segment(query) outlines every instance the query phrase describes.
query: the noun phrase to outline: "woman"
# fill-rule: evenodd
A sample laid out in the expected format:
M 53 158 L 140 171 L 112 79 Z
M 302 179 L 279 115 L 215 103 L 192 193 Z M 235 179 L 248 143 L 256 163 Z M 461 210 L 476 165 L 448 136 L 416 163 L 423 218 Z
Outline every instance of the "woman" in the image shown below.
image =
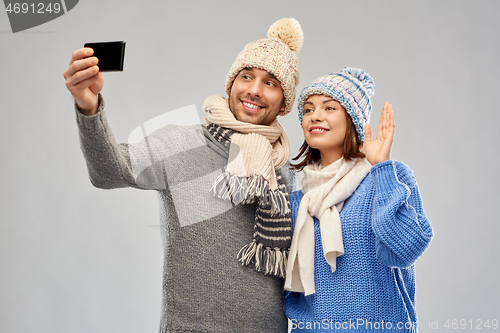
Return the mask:
M 304 171 L 303 189 L 291 194 L 293 238 L 288 261 L 285 285 L 285 311 L 291 322 L 292 332 L 416 332 L 418 324 L 415 309 L 415 262 L 423 253 L 431 241 L 433 231 L 424 213 L 417 183 L 410 169 L 403 163 L 389 160 L 395 128 L 392 107 L 388 102 L 384 104 L 376 138 L 372 141 L 372 131 L 369 122 L 371 111 L 371 97 L 374 93 L 374 80 L 361 69 L 345 68 L 340 72 L 320 77 L 304 89 L 299 97 L 299 115 L 304 133 L 305 141 L 296 159 L 303 158 L 294 168 Z

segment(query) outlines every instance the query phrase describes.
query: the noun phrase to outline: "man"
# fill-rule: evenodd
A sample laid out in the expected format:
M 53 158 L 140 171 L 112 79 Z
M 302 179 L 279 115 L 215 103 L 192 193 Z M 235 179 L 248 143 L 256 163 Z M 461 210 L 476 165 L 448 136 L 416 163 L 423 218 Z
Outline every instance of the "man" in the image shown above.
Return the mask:
M 67 87 L 75 99 L 81 144 L 92 183 L 99 188 L 131 187 L 158 190 L 165 255 L 164 260 L 163 309 L 159 332 L 287 332 L 287 321 L 283 314 L 281 300 L 285 265 L 291 240 L 288 189 L 291 179 L 288 173 L 288 140 L 276 117 L 287 114 L 293 105 L 298 77 L 297 55 L 302 45 L 302 30 L 295 19 L 283 19 L 274 23 L 268 31 L 268 38 L 248 43 L 230 69 L 225 85 L 229 100 L 219 96 L 209 96 L 204 105 L 207 117 L 201 126 L 167 126 L 156 131 L 136 145 L 117 144 L 106 121 L 102 96 L 103 78 L 92 50 L 85 48 L 75 51 L 68 69 L 64 73 Z

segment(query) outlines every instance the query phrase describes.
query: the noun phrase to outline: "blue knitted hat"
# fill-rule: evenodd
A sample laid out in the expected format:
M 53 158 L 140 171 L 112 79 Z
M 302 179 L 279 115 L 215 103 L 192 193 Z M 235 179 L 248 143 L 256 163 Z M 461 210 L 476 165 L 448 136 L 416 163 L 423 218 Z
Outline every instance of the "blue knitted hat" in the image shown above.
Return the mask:
M 336 100 L 343 106 L 354 123 L 357 133 L 359 139 L 364 143 L 364 125 L 369 123 L 372 109 L 371 98 L 374 94 L 375 88 L 375 84 L 373 79 L 368 73 L 361 69 L 345 67 L 342 71 L 317 78 L 309 85 L 304 88 L 301 93 L 298 100 L 298 108 L 300 123 L 302 124 L 304 113 L 304 104 L 309 96 L 314 95 L 322 95 L 329 96 Z

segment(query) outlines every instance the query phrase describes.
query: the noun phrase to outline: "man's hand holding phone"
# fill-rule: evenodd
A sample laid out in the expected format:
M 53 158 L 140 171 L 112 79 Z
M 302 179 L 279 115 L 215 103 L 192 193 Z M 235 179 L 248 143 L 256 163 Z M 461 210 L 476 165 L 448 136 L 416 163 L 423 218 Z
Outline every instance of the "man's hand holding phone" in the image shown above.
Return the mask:
M 93 48 L 81 48 L 74 52 L 68 68 L 64 73 L 64 77 L 66 80 L 66 86 L 75 99 L 75 101 L 81 113 L 87 116 L 95 115 L 97 113 L 98 103 L 98 96 L 103 87 L 104 83 L 103 74 L 99 70 L 97 57 L 93 56 L 94 52 Z
M 64 73 L 64 77 L 66 80 L 66 86 L 73 96 L 81 113 L 88 116 L 96 115 L 98 106 L 98 96 L 103 87 L 104 79 L 101 72 L 106 71 L 123 71 L 125 46 L 125 41 L 114 41 L 112 42 L 106 42 L 86 43 L 84 47 L 74 52 L 68 68 Z

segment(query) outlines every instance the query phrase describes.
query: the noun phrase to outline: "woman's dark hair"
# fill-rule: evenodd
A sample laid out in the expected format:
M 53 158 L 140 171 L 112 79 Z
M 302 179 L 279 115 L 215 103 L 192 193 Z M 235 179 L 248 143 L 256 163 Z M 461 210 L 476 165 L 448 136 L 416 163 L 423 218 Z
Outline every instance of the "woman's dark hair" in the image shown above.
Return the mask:
M 344 139 L 342 155 L 345 159 L 365 158 L 365 154 L 361 150 L 363 143 L 359 139 L 354 125 L 350 116 L 345 111 L 346 123 L 346 131 Z M 321 159 L 320 152 L 318 149 L 312 148 L 308 145 L 306 141 L 304 140 L 298 155 L 291 160 L 295 161 L 303 157 L 304 159 L 299 163 L 295 164 L 291 164 L 291 168 L 295 170 L 301 170 L 307 165 L 315 162 Z

